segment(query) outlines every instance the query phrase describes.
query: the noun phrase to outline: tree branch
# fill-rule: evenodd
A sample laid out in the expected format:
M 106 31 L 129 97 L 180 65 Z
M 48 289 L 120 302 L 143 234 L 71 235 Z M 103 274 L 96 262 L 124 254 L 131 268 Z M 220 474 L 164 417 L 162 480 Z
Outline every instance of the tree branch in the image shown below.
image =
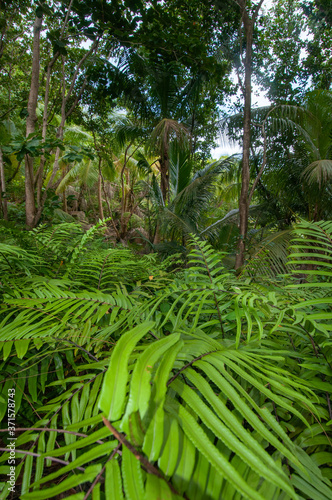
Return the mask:
M 41 457 L 42 454 L 31 452 L 25 450 L 15 449 L 15 453 L 19 454 L 23 454 L 25 456 Z M 54 457 L 48 456 L 44 457 L 45 461 L 46 459 L 59 463 L 63 465 L 68 465 L 71 463 Z M 6 448 L 0 448 L 0 451 L 7 452 L 12 451 Z M 85 469 L 82 467 L 74 467 L 77 469 L 81 471 L 85 472 Z
M 161 472 L 152 464 L 146 459 L 144 455 L 139 452 L 125 437 L 122 433 L 118 432 L 107 419 L 103 416 L 103 421 L 105 425 L 122 445 L 126 446 L 129 450 L 141 463 L 144 466 L 148 473 L 155 475 L 166 482 L 174 494 L 179 495 L 175 488 L 167 480 Z
M 89 489 L 83 499 L 84 500 L 88 500 L 89 497 L 91 493 L 92 493 L 95 486 L 99 481 L 106 468 L 107 463 L 112 460 L 117 453 L 121 454 L 121 452 L 119 452 L 120 446 L 121 448 L 121 443 L 119 443 L 115 449 L 114 449 L 106 463 L 103 467 L 100 472 L 95 479 L 91 485 Z
M 86 52 L 79 62 L 77 66 L 73 76 L 72 81 L 67 94 L 65 98 L 65 105 L 67 102 L 71 95 L 74 88 L 75 83 L 81 67 L 85 61 L 94 51 L 97 47 L 99 43 L 99 38 L 98 40 L 96 39 L 93 43 L 91 47 L 88 52 Z
M 169 386 L 183 371 L 189 367 L 195 362 L 210 354 L 217 352 L 218 351 L 211 351 L 207 353 L 205 353 L 195 358 L 190 362 L 181 368 L 174 376 L 169 379 L 166 385 Z
M 70 434 L 74 435 L 78 437 L 88 437 L 88 435 L 87 434 L 70 431 L 62 429 L 42 428 L 36 428 L 33 427 L 29 428 L 15 428 L 15 432 L 20 431 L 39 431 L 43 432 L 45 431 L 50 432 L 54 432 L 66 434 Z M 104 444 L 105 443 L 101 440 L 97 440 L 96 443 L 100 444 Z M 0 432 L 8 432 L 7 429 L 0 429 Z

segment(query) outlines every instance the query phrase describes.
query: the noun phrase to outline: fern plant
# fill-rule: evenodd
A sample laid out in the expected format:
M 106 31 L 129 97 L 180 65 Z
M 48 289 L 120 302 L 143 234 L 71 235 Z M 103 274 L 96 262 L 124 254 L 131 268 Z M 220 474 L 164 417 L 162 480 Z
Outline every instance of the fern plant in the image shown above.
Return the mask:
M 51 264 L 46 277 L 35 274 L 27 275 L 21 288 L 14 279 L 4 292 L 0 344 L 2 348 L 2 395 L 4 402 L 9 388 L 16 387 L 16 408 L 21 426 L 17 430 L 16 453 L 16 481 L 22 500 L 68 497 L 83 500 L 104 498 L 109 499 L 238 499 L 242 498 L 279 500 L 298 499 L 329 500 L 331 490 L 331 459 L 329 430 L 332 418 L 330 397 L 331 389 L 330 293 L 329 276 L 331 269 L 331 223 L 304 224 L 296 226 L 293 241 L 290 272 L 298 282 L 285 287 L 282 280 L 266 282 L 246 276 L 239 278 L 222 266 L 223 254 L 218 254 L 206 243 L 192 236 L 188 267 L 166 279 L 162 269 L 150 258 L 136 259 L 127 251 L 102 248 L 97 252 L 92 248 L 98 232 L 92 231 L 79 252 L 69 255 L 59 268 Z M 3 445 L 0 470 L 8 474 L 8 452 Z M 9 497 L 8 484 L 2 483 L 1 499 Z M 296 269 L 304 259 L 310 260 L 309 269 Z M 3 402 L 1 410 L 4 432 L 6 406 Z M 35 255 L 42 259 L 40 248 L 35 246 Z

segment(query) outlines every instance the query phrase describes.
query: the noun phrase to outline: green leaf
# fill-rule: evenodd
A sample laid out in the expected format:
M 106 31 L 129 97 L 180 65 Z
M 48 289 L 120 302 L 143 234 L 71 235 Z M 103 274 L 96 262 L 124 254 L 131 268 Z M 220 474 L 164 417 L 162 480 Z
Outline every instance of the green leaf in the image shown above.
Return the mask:
M 169 416 L 165 414 L 165 424 L 168 428 L 168 432 L 165 433 L 166 437 L 166 442 L 162 451 L 162 453 L 158 461 L 159 466 L 166 476 L 172 476 L 176 467 L 178 460 L 178 455 L 181 451 L 180 446 L 180 432 L 179 425 L 176 419 Z
M 268 454 L 256 443 L 254 447 L 255 439 L 250 439 L 250 435 L 245 436 L 237 425 L 237 430 L 240 434 L 242 439 L 245 438 L 245 442 L 246 446 L 237 438 L 233 430 L 236 425 L 229 419 L 229 427 L 226 427 L 217 417 L 202 401 L 196 393 L 185 384 L 176 379 L 173 383 L 172 386 L 187 403 L 203 422 L 226 446 L 234 452 L 248 465 L 257 473 L 261 475 L 276 485 L 281 487 L 295 498 L 293 490 L 287 482 L 287 478 L 283 476 L 282 470 L 278 469 L 274 463 L 269 458 Z M 188 371 L 186 374 L 190 381 L 196 384 L 204 397 L 213 401 L 213 406 L 211 405 L 215 410 L 220 410 L 224 413 L 225 409 L 220 401 L 216 398 L 211 397 L 213 393 L 208 384 L 192 370 Z M 263 457 L 263 461 L 258 457 Z M 233 417 L 234 422 L 237 419 Z M 250 449 L 253 446 L 254 450 Z
M 31 482 L 32 472 L 33 460 L 33 456 L 32 456 L 27 455 L 25 460 L 25 464 L 23 476 L 22 480 L 21 493 L 24 497 L 24 494 L 28 492 Z
M 147 474 L 145 493 L 144 500 L 152 500 L 156 499 L 165 500 L 172 500 L 173 498 L 172 493 L 169 487 L 166 482 L 162 479 L 152 474 Z
M 27 352 L 30 341 L 29 339 L 25 339 L 21 340 L 16 340 L 15 343 L 15 347 L 18 358 L 21 359 L 24 357 Z
M 227 479 L 243 497 L 252 500 L 263 500 L 263 497 L 251 488 L 236 470 L 232 466 L 228 461 L 216 448 L 211 442 L 201 427 L 187 410 L 183 406 L 179 405 L 178 410 L 178 416 L 180 424 L 185 433 L 195 446 L 207 459 L 215 470 L 215 473 L 219 474 Z
M 146 322 L 134 328 L 121 337 L 116 346 L 112 354 L 109 367 L 103 383 L 99 404 L 99 408 L 106 414 L 106 418 L 111 421 L 118 420 L 121 416 L 124 408 L 126 396 L 126 387 L 129 376 L 128 369 L 128 361 L 131 353 L 137 343 L 148 331 L 154 327 L 154 322 Z
M 154 378 L 154 390 L 153 407 L 152 411 L 156 412 L 152 415 L 149 415 L 149 424 L 146 433 L 143 445 L 143 450 L 150 461 L 157 460 L 159 457 L 164 438 L 164 404 L 167 388 L 167 381 L 177 355 L 183 345 L 183 341 L 179 341 L 167 351 L 167 355 L 162 360 L 158 368 Z
M 10 354 L 13 344 L 13 342 L 12 341 L 8 341 L 3 343 L 3 360 L 6 361 Z
M 27 493 L 21 496 L 21 500 L 46 500 L 49 498 L 57 497 L 58 495 L 86 482 L 92 482 L 100 471 L 101 469 L 101 464 L 95 464 L 97 465 L 92 465 L 87 468 L 84 473 L 69 477 L 65 479 L 59 484 L 55 486 L 38 491 L 34 491 L 30 493 Z
M 139 358 L 135 366 L 131 380 L 130 387 L 129 398 L 125 414 L 122 421 L 122 430 L 130 435 L 129 420 L 130 415 L 138 411 L 141 419 L 143 419 L 148 409 L 151 393 L 151 384 L 150 386 L 151 372 L 155 364 L 161 356 L 165 354 L 171 347 L 179 341 L 180 334 L 173 334 L 163 339 L 157 341 L 145 348 L 144 352 Z
M 66 474 L 71 471 L 88 463 L 92 462 L 98 458 L 110 453 L 117 445 L 117 441 L 109 441 L 103 444 L 99 444 L 88 451 L 85 452 L 78 457 L 67 465 L 61 468 L 55 472 L 45 476 L 37 482 L 33 484 L 33 486 L 40 485 L 52 481 L 58 477 Z
M 172 477 L 172 480 L 177 490 L 182 493 L 186 490 L 190 483 L 194 468 L 195 464 L 195 446 L 187 436 L 181 432 L 180 447 L 181 451 L 180 454 L 180 459 Z
M 144 497 L 144 491 L 143 478 L 139 460 L 132 454 L 127 447 L 123 447 L 122 452 L 122 471 L 124 488 L 127 500 L 142 500 Z
M 111 461 L 107 462 L 106 466 L 105 483 L 105 492 L 106 500 L 124 500 L 122 489 L 122 482 L 121 478 L 120 469 L 117 459 L 113 458 Z

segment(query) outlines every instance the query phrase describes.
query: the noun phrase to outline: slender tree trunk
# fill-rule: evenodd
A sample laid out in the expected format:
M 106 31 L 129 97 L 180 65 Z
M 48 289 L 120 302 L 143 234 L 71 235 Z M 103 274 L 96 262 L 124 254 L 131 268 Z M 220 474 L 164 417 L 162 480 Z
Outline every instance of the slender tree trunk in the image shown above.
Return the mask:
M 31 83 L 27 109 L 28 113 L 26 124 L 26 135 L 27 137 L 35 131 L 35 129 L 37 118 L 36 112 L 39 88 L 40 55 L 40 33 L 42 25 L 42 17 L 36 16 L 33 30 L 34 36 L 33 43 L 32 66 Z M 26 223 L 29 228 L 33 227 L 34 223 L 36 207 L 35 208 L 34 185 L 34 179 L 33 158 L 26 154 L 25 163 L 25 191 L 26 213 Z
M 66 194 L 66 187 L 63 192 L 63 211 L 67 213 L 68 213 L 68 208 Z
M 245 77 L 244 111 L 243 134 L 242 172 L 241 185 L 241 190 L 239 202 L 239 215 L 240 219 L 239 230 L 240 234 L 239 239 L 235 265 L 236 269 L 243 265 L 245 256 L 246 240 L 248 225 L 248 199 L 250 176 L 250 165 L 249 161 L 250 157 L 251 116 L 251 69 L 252 49 L 253 27 L 252 21 L 248 20 L 244 22 L 246 34 L 246 40 Z
M 253 34 L 255 22 L 260 8 L 264 0 L 260 0 L 251 17 L 248 12 L 245 0 L 236 0 L 236 3 L 240 6 L 242 15 L 242 22 L 244 27 L 246 39 L 245 71 L 244 94 L 244 109 L 243 132 L 242 176 L 241 181 L 241 190 L 239 202 L 239 238 L 235 263 L 235 268 L 238 269 L 244 264 L 245 258 L 247 232 L 248 228 L 249 206 L 250 170 L 250 161 L 251 125 L 251 88 L 252 66 L 252 56 Z
M 98 203 L 99 213 L 99 217 L 102 221 L 104 219 L 104 215 L 102 201 L 102 184 L 101 165 L 102 160 L 103 159 L 99 158 L 99 163 L 98 168 L 99 172 L 98 177 Z
M 121 243 L 124 237 L 125 238 L 127 231 L 127 226 L 126 219 L 124 215 L 126 211 L 126 203 L 127 201 L 125 191 L 125 170 L 127 165 L 128 157 L 127 159 L 128 152 L 132 144 L 131 142 L 127 147 L 125 151 L 124 158 L 124 163 L 120 173 L 121 185 L 121 204 L 120 225 L 120 229 L 119 233 L 121 238 Z
M 117 238 L 120 239 L 120 235 L 117 228 L 113 218 L 112 212 L 108 198 L 105 186 L 104 180 L 101 169 L 102 162 L 102 158 L 103 157 L 99 156 L 99 167 L 98 190 L 98 199 L 102 200 L 102 195 L 101 190 L 102 190 L 104 194 L 104 198 L 108 209 L 109 217 L 111 218 L 111 222 L 115 233 Z M 93 130 L 92 132 L 94 140 L 94 144 L 96 151 L 99 151 L 99 148 L 97 144 L 96 137 L 96 136 Z M 101 203 L 101 211 L 99 208 L 99 214 L 102 215 L 101 219 L 105 218 L 104 217 L 102 202 Z M 100 190 L 100 195 L 99 194 L 99 188 Z M 100 186 L 99 184 L 100 181 Z
M 99 41 L 96 39 L 89 50 L 84 55 L 79 62 L 76 68 L 67 93 L 66 92 L 65 61 L 64 55 L 62 58 L 62 93 L 61 116 L 61 121 L 57 133 L 57 139 L 63 139 L 64 128 L 66 121 L 75 109 L 82 95 L 87 84 L 87 76 L 84 80 L 78 93 L 74 99 L 72 104 L 68 111 L 66 110 L 68 102 L 71 97 L 74 90 L 74 87 L 82 66 L 88 57 L 97 50 Z M 56 148 L 53 170 L 43 194 L 34 217 L 33 224 L 36 225 L 40 219 L 47 197 L 48 190 L 52 187 L 55 177 L 59 169 L 59 164 L 61 152 L 60 147 Z M 70 1 L 70 9 L 72 3 Z M 67 21 L 68 12 L 66 19 Z
M 42 139 L 44 143 L 46 136 L 49 115 L 48 111 L 49 97 L 51 77 L 52 70 L 55 63 L 59 57 L 59 52 L 54 54 L 52 60 L 48 64 L 46 72 L 45 92 L 44 103 L 43 121 L 42 128 Z M 35 185 L 37 189 L 37 212 L 40 211 L 40 206 L 43 205 L 42 200 L 42 194 L 43 176 L 46 160 L 45 156 L 42 155 L 37 173 L 35 177 Z M 74 0 L 70 0 L 67 12 L 61 31 L 60 40 L 62 40 L 66 29 L 73 1 Z
M 85 213 L 85 210 L 82 210 L 82 206 L 83 202 L 85 199 L 85 188 L 82 184 L 80 187 L 79 194 L 77 201 L 78 211 L 84 211 Z M 84 203 L 83 207 L 86 207 L 86 203 Z
M 5 175 L 4 171 L 3 154 L 1 148 L 0 151 L 0 193 L 1 205 L 3 216 L 5 220 L 8 220 L 8 211 L 7 207 L 6 190 Z
M 57 52 L 47 66 L 45 87 L 44 108 L 43 116 L 42 129 L 42 139 L 45 143 L 49 115 L 48 111 L 49 97 L 51 78 L 52 69 L 60 54 Z M 37 191 L 37 207 L 39 208 L 41 204 L 42 193 L 43 177 L 44 170 L 46 162 L 46 159 L 43 153 L 40 160 L 40 164 L 37 173 L 35 177 L 35 184 Z
M 59 169 L 59 162 L 61 151 L 59 147 L 56 148 L 53 171 L 46 187 L 42 196 L 39 201 L 38 207 L 34 219 L 34 225 L 37 224 L 41 216 L 42 211 L 46 201 L 48 189 L 52 186 L 55 176 Z M 65 92 L 65 83 L 66 85 L 65 76 L 65 60 L 62 55 L 62 93 L 61 116 L 61 121 L 57 131 L 57 138 L 62 140 L 63 136 L 63 131 L 66 119 L 66 111 L 65 107 L 66 103 Z M 40 181 L 42 184 L 42 176 L 40 176 Z
M 64 212 L 68 213 L 68 207 L 66 193 L 66 188 L 65 186 L 62 195 L 62 204 L 63 210 Z M 68 169 L 64 168 L 62 170 L 62 181 L 65 177 L 67 172 L 66 170 Z
M 102 186 L 103 190 L 105 199 L 108 209 L 109 215 L 111 218 L 111 222 L 115 233 L 117 238 L 120 239 L 120 235 L 113 218 L 111 207 L 109 202 L 105 186 L 103 177 L 101 174 L 101 178 Z
M 155 231 L 155 234 L 153 240 L 153 244 L 155 245 L 159 244 L 161 240 L 159 224 L 157 223 Z
M 169 163 L 168 158 L 168 154 L 169 153 L 165 152 L 160 160 L 160 172 L 161 176 L 160 181 L 160 187 L 164 203 L 165 205 L 166 203 L 168 190 L 169 186 L 168 171 L 169 166 L 168 163 Z

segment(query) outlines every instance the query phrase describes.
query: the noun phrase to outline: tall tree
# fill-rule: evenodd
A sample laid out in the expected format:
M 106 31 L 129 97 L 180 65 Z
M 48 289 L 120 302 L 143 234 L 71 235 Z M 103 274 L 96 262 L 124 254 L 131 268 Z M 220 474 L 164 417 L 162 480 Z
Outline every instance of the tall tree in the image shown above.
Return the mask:
M 38 11 L 35 18 L 33 30 L 33 44 L 32 59 L 31 82 L 27 108 L 28 113 L 26 123 L 26 137 L 28 137 L 35 132 L 37 117 L 36 113 L 38 97 L 40 77 L 40 35 L 43 19 L 43 12 Z M 25 189 L 26 211 L 26 223 L 28 227 L 33 227 L 35 218 L 35 211 L 34 176 L 33 160 L 31 156 L 27 154 L 25 160 Z
M 239 201 L 239 239 L 235 265 L 236 269 L 244 265 L 247 232 L 248 228 L 249 206 L 250 172 L 250 148 L 251 126 L 251 106 L 252 84 L 252 56 L 254 29 L 258 14 L 264 0 L 259 0 L 258 4 L 250 8 L 245 0 L 235 0 L 240 8 L 241 14 L 241 22 L 243 26 L 245 34 L 245 55 L 244 66 L 245 72 L 244 87 L 243 91 L 244 95 L 243 137 L 242 156 L 242 178 L 241 191 Z

